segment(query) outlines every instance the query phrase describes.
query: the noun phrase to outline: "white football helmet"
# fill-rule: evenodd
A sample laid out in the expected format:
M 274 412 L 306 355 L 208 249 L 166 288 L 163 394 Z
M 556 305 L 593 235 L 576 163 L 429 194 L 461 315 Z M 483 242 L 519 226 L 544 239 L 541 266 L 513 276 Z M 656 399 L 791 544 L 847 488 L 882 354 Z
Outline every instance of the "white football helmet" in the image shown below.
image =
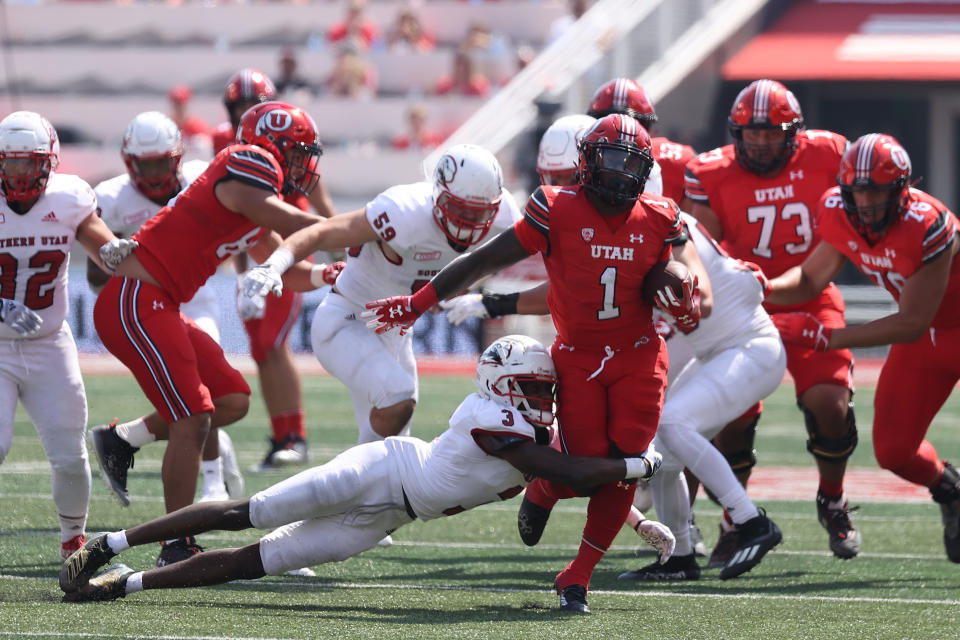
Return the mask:
M 595 118 L 588 115 L 576 114 L 559 118 L 547 129 L 540 140 L 537 164 L 537 170 L 543 185 L 572 185 L 577 184 L 576 174 L 580 163 L 578 144 L 584 132 L 596 122 Z
M 459 144 L 449 148 L 440 159 L 434 173 L 434 218 L 452 245 L 459 251 L 479 242 L 488 232 L 499 207 L 502 195 L 502 171 L 494 155 L 482 147 L 470 144 Z
M 521 335 L 508 335 L 495 340 L 480 356 L 477 368 L 476 383 L 480 395 L 501 404 L 516 407 L 530 424 L 547 427 L 553 424 L 555 386 L 557 382 L 556 370 L 549 352 L 542 344 L 530 337 Z
M 17 111 L 6 116 L 0 123 L 0 186 L 7 201 L 28 201 L 40 196 L 44 191 L 51 172 L 55 170 L 59 162 L 59 140 L 55 130 L 48 120 L 35 112 L 25 111 Z
M 175 123 L 162 113 L 155 111 L 148 111 L 139 114 L 130 122 L 123 137 L 121 153 L 130 177 L 138 191 L 150 199 L 171 197 L 180 187 L 179 169 L 184 150 L 181 132 Z

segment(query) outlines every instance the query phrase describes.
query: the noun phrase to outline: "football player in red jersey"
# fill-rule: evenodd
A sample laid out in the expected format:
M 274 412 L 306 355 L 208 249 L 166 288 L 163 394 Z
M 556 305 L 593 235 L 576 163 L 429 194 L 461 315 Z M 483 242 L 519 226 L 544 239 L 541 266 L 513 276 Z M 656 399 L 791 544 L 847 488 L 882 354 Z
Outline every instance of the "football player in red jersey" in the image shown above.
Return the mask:
M 305 463 L 308 457 L 302 398 L 302 386 L 286 339 L 300 313 L 303 294 L 288 289 L 280 296 L 268 296 L 264 308 L 252 308 L 245 296 L 238 296 L 238 308 L 250 343 L 251 355 L 257 365 L 261 390 L 271 426 L 270 447 L 259 469 L 265 469 L 280 465 Z M 230 120 L 213 130 L 214 151 L 218 152 L 235 141 L 241 117 L 251 106 L 276 98 L 276 89 L 267 75 L 255 69 L 242 69 L 230 78 L 222 98 Z M 328 218 L 335 214 L 332 201 L 323 184 L 321 180 L 308 196 L 298 192 L 280 195 L 284 200 L 305 211 L 313 207 L 319 215 Z M 241 276 L 247 269 L 247 256 L 242 252 L 234 258 L 237 271 Z
M 794 95 L 776 80 L 757 80 L 741 91 L 734 102 L 728 122 L 734 143 L 700 154 L 687 165 L 686 194 L 691 201 L 690 211 L 733 257 L 756 262 L 771 278 L 802 262 L 818 244 L 812 217 L 821 193 L 835 184 L 836 171 L 847 143 L 845 137 L 829 131 L 805 130 L 801 108 Z M 819 521 L 829 532 L 829 547 L 837 557 L 850 558 L 859 552 L 861 535 L 851 522 L 843 487 L 846 464 L 858 441 L 852 404 L 852 354 L 847 348 L 825 353 L 793 345 L 787 348 L 788 369 L 795 381 L 798 404 L 803 413 L 809 437 L 807 447 L 816 460 L 820 477 L 816 501 Z M 844 327 L 844 303 L 836 286 L 831 284 L 816 298 L 801 305 L 765 304 L 770 315 L 804 310 L 816 316 L 826 327 Z M 753 428 L 745 432 L 740 453 L 725 451 L 728 458 L 752 459 Z M 722 533 L 728 533 L 726 517 L 721 524 Z
M 803 263 L 772 280 L 773 292 L 768 300 L 791 305 L 818 295 L 849 259 L 857 268 L 891 293 L 899 305 L 897 312 L 855 327 L 830 327 L 811 314 L 801 312 L 774 316 L 785 343 L 819 351 L 892 344 L 878 381 L 874 402 L 873 446 L 880 466 L 911 482 L 928 487 L 942 511 L 947 558 L 960 563 L 960 475 L 953 466 L 940 460 L 933 445 L 924 438 L 931 422 L 960 379 L 960 261 L 955 260 L 958 250 L 958 222 L 955 214 L 930 194 L 910 188 L 911 166 L 908 154 L 893 136 L 873 133 L 857 139 L 844 154 L 835 186 L 822 195 L 817 212 L 818 231 L 823 241 Z
M 655 263 L 669 259 L 672 245 L 686 241 L 686 229 L 673 202 L 663 197 L 642 195 L 643 186 L 653 163 L 648 133 L 633 118 L 619 114 L 602 117 L 582 138 L 580 184 L 573 186 L 543 186 L 533 193 L 525 208 L 525 217 L 471 254 L 457 258 L 412 296 L 400 296 L 367 304 L 372 325 L 382 332 L 394 327 L 409 328 L 420 314 L 479 279 L 538 252 L 543 254 L 551 286 L 548 301 L 558 337 L 551 350 L 559 377 L 558 405 L 561 447 L 565 452 L 596 457 L 622 457 L 646 449 L 656 430 L 663 402 L 667 362 L 665 345 L 652 326 L 652 308 L 641 296 L 643 278 Z M 633 499 L 634 485 L 622 482 L 604 485 L 590 497 L 586 527 L 577 557 L 555 578 L 563 609 L 587 613 L 586 593 L 592 572 L 625 521 Z M 541 530 L 557 498 L 574 496 L 570 489 L 539 480 L 529 487 L 525 498 L 539 510 Z M 687 279 L 684 294 L 671 309 L 681 326 L 696 327 L 700 317 L 699 292 L 695 283 Z
M 168 444 L 161 469 L 167 512 L 192 504 L 204 441 L 211 427 L 229 424 L 243 417 L 248 410 L 250 390 L 242 376 L 227 363 L 221 348 L 205 332 L 183 320 L 178 308 L 215 272 L 219 264 L 240 251 L 248 250 L 256 257 L 265 258 L 279 243 L 279 237 L 270 230 L 286 235 L 311 224 L 316 218 L 282 201 L 279 195 L 296 191 L 310 194 L 319 178 L 317 163 L 322 151 L 313 120 L 301 109 L 285 103 L 267 102 L 250 109 L 241 120 L 239 142 L 220 152 L 207 168 L 175 201 L 144 224 L 134 238 L 137 248 L 117 266 L 118 277 L 111 278 L 99 296 L 94 309 L 94 323 L 103 344 L 131 370 L 150 401 L 168 424 Z M 182 540 L 165 547 L 158 562 L 164 564 L 198 552 L 193 540 Z M 110 463 L 125 470 L 132 464 L 133 448 L 128 448 L 126 456 L 117 455 Z
M 629 115 L 637 119 L 652 136 L 653 132 L 652 127 L 658 120 L 653 106 L 642 87 L 630 78 L 617 78 L 607 82 L 596 91 L 589 106 L 587 114 L 596 118 L 615 113 Z M 662 170 L 663 195 L 672 199 L 679 204 L 684 197 L 684 172 L 686 165 L 696 154 L 691 146 L 671 141 L 665 137 L 652 137 L 652 156 Z

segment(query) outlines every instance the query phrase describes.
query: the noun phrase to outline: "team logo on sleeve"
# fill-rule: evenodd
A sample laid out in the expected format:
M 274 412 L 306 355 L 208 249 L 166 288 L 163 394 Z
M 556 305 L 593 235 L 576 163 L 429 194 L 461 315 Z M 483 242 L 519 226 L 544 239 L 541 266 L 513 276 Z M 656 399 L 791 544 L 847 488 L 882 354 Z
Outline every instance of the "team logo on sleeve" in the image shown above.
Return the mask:
M 595 233 L 593 228 L 581 228 L 581 236 L 585 242 L 590 243 L 594 237 Z

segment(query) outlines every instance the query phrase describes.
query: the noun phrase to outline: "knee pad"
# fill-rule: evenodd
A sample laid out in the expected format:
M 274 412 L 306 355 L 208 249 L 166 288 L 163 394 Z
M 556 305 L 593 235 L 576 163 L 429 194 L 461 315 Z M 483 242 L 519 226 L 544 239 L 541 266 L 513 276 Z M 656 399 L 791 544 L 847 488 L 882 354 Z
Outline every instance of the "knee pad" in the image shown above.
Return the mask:
M 853 403 L 849 402 L 846 421 L 848 428 L 847 434 L 840 438 L 828 438 L 818 433 L 818 426 L 814 414 L 801 406 L 809 438 L 807 442 L 807 449 L 815 458 L 830 462 L 842 462 L 848 459 L 856 447 L 858 440 Z
M 750 449 L 741 451 L 729 453 L 725 453 L 724 456 L 727 460 L 734 474 L 737 474 L 752 469 L 757 463 L 756 449 Z

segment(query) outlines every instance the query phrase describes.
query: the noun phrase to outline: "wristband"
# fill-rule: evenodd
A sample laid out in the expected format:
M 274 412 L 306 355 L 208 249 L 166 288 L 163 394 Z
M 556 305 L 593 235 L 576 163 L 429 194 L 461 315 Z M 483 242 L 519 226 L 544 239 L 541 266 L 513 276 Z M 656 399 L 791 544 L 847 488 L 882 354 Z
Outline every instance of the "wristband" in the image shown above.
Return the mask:
M 491 318 L 495 318 L 507 315 L 516 315 L 519 295 L 519 292 L 505 294 L 484 294 L 480 300 Z
M 271 267 L 281 274 L 287 271 L 295 262 L 292 252 L 282 247 L 277 249 L 264 261 L 263 265 Z
M 411 296 L 410 303 L 417 315 L 421 315 L 440 301 L 436 290 L 431 281 L 429 282 Z
M 327 283 L 324 279 L 324 273 L 328 266 L 328 265 L 322 263 L 311 266 L 309 277 L 311 285 L 316 288 L 319 288 L 327 285 Z
M 623 479 L 634 479 L 644 477 L 649 473 L 650 467 L 646 459 L 642 457 L 623 458 L 626 465 L 626 473 Z

